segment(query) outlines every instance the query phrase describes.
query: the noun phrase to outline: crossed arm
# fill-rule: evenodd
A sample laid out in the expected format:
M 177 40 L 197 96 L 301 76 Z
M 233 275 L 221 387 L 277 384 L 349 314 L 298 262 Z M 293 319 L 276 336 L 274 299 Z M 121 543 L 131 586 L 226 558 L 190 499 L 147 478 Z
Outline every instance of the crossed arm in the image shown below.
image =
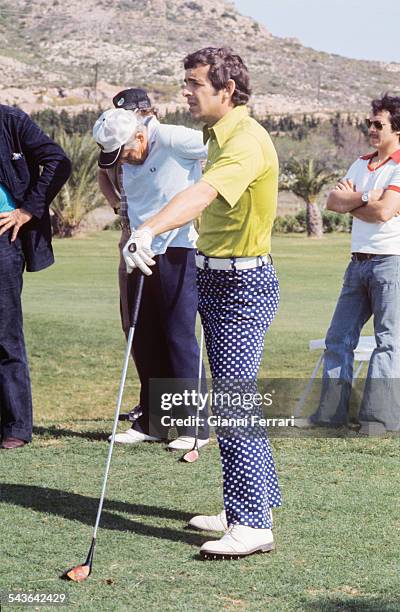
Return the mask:
M 346 179 L 342 179 L 338 184 L 329 194 L 327 202 L 327 209 L 340 213 L 345 213 L 349 212 L 355 217 L 363 221 L 371 223 L 382 223 L 389 220 L 400 212 L 400 193 L 393 190 L 375 189 L 369 191 L 369 199 L 368 204 L 364 207 L 361 198 L 361 192 L 356 192 L 352 180 Z

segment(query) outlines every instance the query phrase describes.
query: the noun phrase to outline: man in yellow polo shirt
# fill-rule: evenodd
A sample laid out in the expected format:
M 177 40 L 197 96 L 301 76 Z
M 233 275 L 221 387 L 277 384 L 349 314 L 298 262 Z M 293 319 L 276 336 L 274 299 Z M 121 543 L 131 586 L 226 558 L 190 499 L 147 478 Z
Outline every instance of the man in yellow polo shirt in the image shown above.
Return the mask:
M 204 128 L 204 139 L 209 141 L 209 153 L 204 175 L 202 180 L 215 189 L 217 196 L 202 214 L 197 249 L 207 255 L 218 258 L 252 256 L 269 253 L 271 248 L 271 231 L 276 212 L 278 173 L 278 162 L 274 146 L 264 128 L 248 115 L 247 106 L 241 105 L 234 108 L 213 126 Z
M 255 391 L 257 374 L 262 358 L 265 334 L 276 313 L 279 300 L 279 284 L 269 256 L 271 231 L 276 211 L 278 178 L 278 161 L 274 147 L 268 134 L 248 113 L 246 105 L 250 96 L 249 74 L 243 61 L 229 49 L 208 47 L 185 57 L 184 64 L 186 72 L 184 93 L 192 116 L 205 121 L 204 136 L 209 142 L 209 155 L 204 175 L 199 182 L 176 195 L 161 211 L 134 230 L 124 250 L 125 261 L 129 267 L 139 267 L 144 274 L 151 274 L 150 266 L 154 265 L 151 243 L 155 236 L 182 225 L 202 214 L 197 245 L 199 253 L 196 258 L 199 295 L 199 309 L 205 334 L 214 392 L 225 392 L 223 400 L 212 406 L 217 416 L 258 416 L 257 407 L 243 403 L 238 406 L 229 403 L 229 393 Z M 217 435 L 221 453 L 224 485 L 224 510 L 216 516 L 196 516 L 189 523 L 193 528 L 226 532 L 220 540 L 206 542 L 200 549 L 201 556 L 209 558 L 235 558 L 258 552 L 267 552 L 274 548 L 271 508 L 281 506 L 281 497 L 271 450 L 265 428 L 241 426 L 217 427 Z

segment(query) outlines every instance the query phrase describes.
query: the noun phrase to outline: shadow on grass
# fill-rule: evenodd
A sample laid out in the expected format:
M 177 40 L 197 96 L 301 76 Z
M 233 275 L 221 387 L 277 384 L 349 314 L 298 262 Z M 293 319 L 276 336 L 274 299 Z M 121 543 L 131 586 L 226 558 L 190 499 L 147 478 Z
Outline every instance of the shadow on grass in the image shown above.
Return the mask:
M 103 441 L 107 440 L 110 433 L 99 431 L 78 431 L 50 426 L 46 427 L 42 426 L 33 426 L 33 434 L 39 436 L 44 436 L 53 438 L 72 437 L 76 437 L 90 440 L 95 441 Z
M 92 526 L 94 525 L 98 504 L 98 499 L 56 489 L 46 488 L 30 485 L 23 485 L 7 483 L 0 483 L 0 503 L 6 503 L 48 514 L 53 514 L 69 520 L 74 520 Z M 194 514 L 156 506 L 150 506 L 113 500 L 105 500 L 100 527 L 104 529 L 133 532 L 142 535 L 174 541 L 183 541 L 189 544 L 199 546 L 204 542 L 204 535 L 197 534 L 183 529 L 175 529 L 163 526 L 158 527 L 120 516 L 113 512 L 121 512 L 135 515 L 166 519 L 178 520 L 186 523 Z
M 306 601 L 307 610 L 311 612 L 321 612 L 322 609 L 325 612 L 398 612 L 400 609 L 400 601 L 387 598 L 387 599 L 380 597 L 375 600 L 365 597 L 353 597 L 349 598 L 329 597 L 328 596 L 312 601 Z

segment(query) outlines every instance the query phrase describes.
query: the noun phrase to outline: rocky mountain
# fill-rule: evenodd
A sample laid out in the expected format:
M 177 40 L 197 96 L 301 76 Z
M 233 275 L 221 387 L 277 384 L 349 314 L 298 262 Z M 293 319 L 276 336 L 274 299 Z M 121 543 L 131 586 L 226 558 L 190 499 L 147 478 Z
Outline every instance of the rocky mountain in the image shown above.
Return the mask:
M 400 89 L 400 64 L 353 60 L 304 47 L 296 40 L 275 37 L 253 19 L 239 14 L 233 3 L 222 0 L 78 0 L 0 0 L 0 72 L 2 83 L 0 98 L 1 102 L 16 103 L 29 110 L 50 106 L 80 109 L 84 106 L 107 105 L 115 92 L 125 86 L 140 85 L 148 88 L 159 105 L 166 104 L 171 108 L 182 103 L 179 92 L 183 76 L 182 59 L 187 53 L 204 46 L 230 46 L 242 56 L 251 71 L 253 88 L 253 106 L 258 114 L 273 113 L 349 110 L 365 112 L 371 98 L 385 91 Z

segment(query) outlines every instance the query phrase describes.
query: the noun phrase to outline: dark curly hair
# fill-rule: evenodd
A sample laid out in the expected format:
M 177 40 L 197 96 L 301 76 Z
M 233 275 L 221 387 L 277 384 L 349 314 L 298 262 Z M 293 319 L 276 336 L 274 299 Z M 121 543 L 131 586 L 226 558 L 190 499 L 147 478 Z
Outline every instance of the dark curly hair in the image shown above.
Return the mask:
M 185 70 L 192 69 L 199 65 L 209 65 L 210 69 L 208 73 L 208 77 L 214 88 L 218 91 L 227 86 L 228 80 L 232 79 L 235 83 L 235 90 L 232 96 L 232 102 L 234 106 L 245 105 L 248 101 L 251 94 L 249 74 L 246 66 L 240 56 L 236 54 L 229 48 L 207 47 L 188 55 L 184 59 L 184 66 Z
M 392 96 L 388 94 L 390 93 L 385 93 L 382 98 L 378 99 L 374 99 L 371 104 L 373 114 L 375 115 L 383 111 L 387 111 L 390 115 L 390 121 L 392 129 L 395 132 L 400 131 L 400 96 Z

